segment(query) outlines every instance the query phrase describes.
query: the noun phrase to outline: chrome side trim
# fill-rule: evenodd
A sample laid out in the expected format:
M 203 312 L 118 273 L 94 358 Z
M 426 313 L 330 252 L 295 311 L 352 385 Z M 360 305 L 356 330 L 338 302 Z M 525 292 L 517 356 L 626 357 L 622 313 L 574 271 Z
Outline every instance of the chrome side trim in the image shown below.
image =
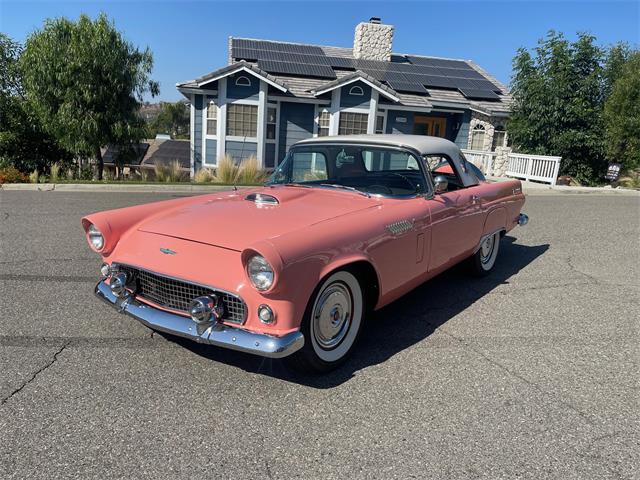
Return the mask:
M 111 292 L 109 287 L 104 281 L 100 281 L 95 288 L 96 296 L 120 311 L 133 317 L 149 328 L 189 339 L 201 343 L 208 344 L 271 358 L 280 358 L 290 355 L 304 346 L 304 337 L 301 332 L 292 332 L 280 337 L 254 333 L 241 329 L 218 323 L 213 323 L 207 326 L 200 326 L 188 318 L 153 308 L 130 297 L 119 299 Z

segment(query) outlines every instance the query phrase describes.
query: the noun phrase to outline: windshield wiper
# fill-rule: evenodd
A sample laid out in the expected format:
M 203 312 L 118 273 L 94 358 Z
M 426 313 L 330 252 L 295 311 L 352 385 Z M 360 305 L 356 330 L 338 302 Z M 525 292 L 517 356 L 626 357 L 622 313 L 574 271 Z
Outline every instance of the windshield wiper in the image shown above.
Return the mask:
M 367 197 L 369 198 L 372 196 L 367 192 L 365 192 L 353 187 L 340 184 L 324 183 L 322 183 L 317 185 L 332 188 L 336 188 L 343 189 L 355 192 L 359 194 Z

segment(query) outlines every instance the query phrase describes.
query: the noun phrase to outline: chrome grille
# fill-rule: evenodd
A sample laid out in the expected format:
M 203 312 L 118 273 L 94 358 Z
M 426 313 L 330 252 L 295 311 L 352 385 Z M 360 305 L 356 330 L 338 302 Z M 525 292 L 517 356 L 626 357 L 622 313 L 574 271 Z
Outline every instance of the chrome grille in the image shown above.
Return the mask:
M 246 305 L 243 300 L 236 296 L 225 292 L 157 274 L 146 270 L 126 265 L 117 265 L 119 270 L 127 273 L 135 289 L 136 295 L 159 306 L 188 314 L 190 302 L 196 297 L 214 294 L 223 302 L 225 310 L 222 320 L 239 324 L 245 323 L 246 315 Z

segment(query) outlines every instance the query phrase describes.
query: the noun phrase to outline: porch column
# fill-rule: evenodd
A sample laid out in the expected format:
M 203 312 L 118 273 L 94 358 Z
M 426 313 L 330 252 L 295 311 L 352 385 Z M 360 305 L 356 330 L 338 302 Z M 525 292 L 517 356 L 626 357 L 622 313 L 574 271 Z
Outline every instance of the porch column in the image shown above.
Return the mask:
M 190 178 L 193 179 L 195 174 L 195 160 L 194 156 L 195 152 L 194 149 L 195 145 L 194 141 L 195 129 L 195 95 L 190 93 Z
M 257 126 L 257 159 L 260 168 L 264 168 L 265 134 L 266 130 L 266 121 L 267 117 L 266 113 L 267 105 L 267 95 L 268 87 L 265 81 L 260 81 L 259 101 L 258 105 Z
M 370 102 L 369 112 L 368 116 L 367 133 L 370 134 L 374 134 L 375 130 L 377 115 L 377 109 L 379 97 L 379 92 L 371 88 L 372 92 Z
M 227 78 L 222 78 L 218 80 L 218 99 L 217 132 L 216 130 L 217 139 L 216 166 L 223 157 L 225 153 L 226 123 L 226 90 Z
M 330 112 L 329 135 L 338 135 L 339 129 L 339 116 L 341 97 L 341 88 L 337 88 L 332 91 L 332 97 L 331 101 Z

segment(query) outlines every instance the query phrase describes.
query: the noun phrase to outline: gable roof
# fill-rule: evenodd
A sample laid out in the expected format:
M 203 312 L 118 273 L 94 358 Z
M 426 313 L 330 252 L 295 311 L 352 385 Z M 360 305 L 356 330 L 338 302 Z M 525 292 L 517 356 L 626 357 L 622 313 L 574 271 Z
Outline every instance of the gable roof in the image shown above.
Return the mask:
M 391 100 L 398 103 L 400 100 L 396 91 L 378 81 L 369 75 L 359 70 L 357 70 L 333 81 L 327 83 L 315 89 L 309 90 L 316 96 L 318 96 L 338 88 L 354 82 L 361 81 Z
M 250 74 L 264 81 L 274 87 L 286 93 L 288 89 L 284 82 L 280 81 L 254 64 L 241 60 L 192 80 L 176 84 L 177 88 L 186 87 L 201 87 L 207 84 L 242 71 Z

